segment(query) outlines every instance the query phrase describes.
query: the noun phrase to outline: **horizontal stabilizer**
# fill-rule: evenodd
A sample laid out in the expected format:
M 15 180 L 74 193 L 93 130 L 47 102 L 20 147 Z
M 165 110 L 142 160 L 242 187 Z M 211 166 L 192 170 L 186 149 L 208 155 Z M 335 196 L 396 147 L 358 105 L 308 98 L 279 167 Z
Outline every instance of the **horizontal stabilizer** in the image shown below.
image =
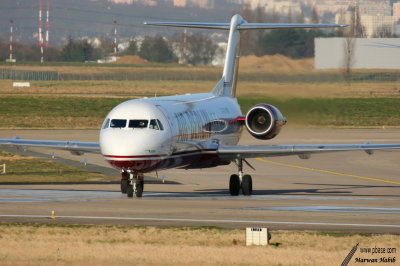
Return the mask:
M 310 24 L 288 23 L 249 23 L 243 20 L 237 27 L 238 30 L 251 30 L 268 29 L 291 28 L 323 28 L 344 27 L 348 25 L 344 24 Z M 144 22 L 145 25 L 159 26 L 176 27 L 183 27 L 192 28 L 207 29 L 230 30 L 230 23 L 213 23 L 191 22 Z
M 282 29 L 287 28 L 285 29 L 292 28 L 328 28 L 341 27 L 345 27 L 348 25 L 344 24 L 308 24 L 288 23 L 246 23 L 248 22 L 238 25 L 238 30 L 248 30 L 269 29 Z
M 230 23 L 207 23 L 187 22 L 144 22 L 144 25 L 160 26 L 177 27 L 197 28 L 204 29 L 210 29 L 229 30 L 230 28 Z

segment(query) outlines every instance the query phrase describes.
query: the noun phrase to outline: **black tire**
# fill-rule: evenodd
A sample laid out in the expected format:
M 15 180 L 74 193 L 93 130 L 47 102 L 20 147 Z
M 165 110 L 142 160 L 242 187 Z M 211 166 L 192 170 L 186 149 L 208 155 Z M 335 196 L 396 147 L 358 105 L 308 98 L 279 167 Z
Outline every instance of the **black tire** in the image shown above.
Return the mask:
M 240 180 L 238 175 L 234 174 L 230 176 L 229 189 L 231 195 L 234 196 L 238 196 L 240 191 Z
M 244 175 L 242 179 L 242 191 L 243 195 L 248 196 L 252 195 L 252 177 L 249 175 Z
M 138 198 L 142 197 L 144 186 L 144 181 L 142 180 L 137 180 L 136 185 L 136 190 L 135 192 L 137 198 L 138 196 Z
M 121 179 L 121 193 L 126 194 L 127 192 L 128 184 L 128 180 L 124 179 Z
M 132 198 L 133 196 L 133 191 L 134 193 L 133 188 L 134 187 L 130 184 L 128 184 L 127 189 L 127 197 L 128 197 Z

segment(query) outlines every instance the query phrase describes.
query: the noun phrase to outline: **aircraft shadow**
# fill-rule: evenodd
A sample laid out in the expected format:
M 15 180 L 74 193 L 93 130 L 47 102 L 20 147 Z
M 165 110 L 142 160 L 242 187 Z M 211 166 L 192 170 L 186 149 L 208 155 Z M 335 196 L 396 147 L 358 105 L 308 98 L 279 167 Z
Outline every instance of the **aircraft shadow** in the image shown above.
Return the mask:
M 359 197 L 400 197 L 400 194 L 389 195 L 391 194 L 354 194 L 357 189 L 371 188 L 375 189 L 396 188 L 400 188 L 400 186 L 382 185 L 384 186 L 374 185 L 351 185 L 329 184 L 323 184 L 301 183 L 293 183 L 298 184 L 310 186 L 318 186 L 319 188 L 292 189 L 265 190 L 261 190 L 253 189 L 253 195 L 277 195 L 310 196 L 310 195 L 317 196 L 336 196 Z M 206 189 L 202 190 L 196 190 L 195 194 L 205 194 L 212 195 L 229 194 L 229 190 L 225 189 Z

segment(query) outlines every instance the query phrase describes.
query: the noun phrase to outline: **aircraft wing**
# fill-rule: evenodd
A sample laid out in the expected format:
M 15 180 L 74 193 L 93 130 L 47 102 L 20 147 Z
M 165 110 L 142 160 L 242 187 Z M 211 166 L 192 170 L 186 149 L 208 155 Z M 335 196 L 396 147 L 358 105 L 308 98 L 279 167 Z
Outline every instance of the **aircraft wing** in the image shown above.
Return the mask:
M 65 150 L 70 151 L 75 154 L 80 155 L 86 152 L 95 153 L 100 153 L 100 147 L 98 142 L 91 142 L 69 141 L 64 141 L 42 140 L 36 140 L 26 139 L 14 138 L 12 139 L 0 139 L 0 145 L 4 145 L 22 147 L 44 147 Z
M 373 150 L 394 149 L 400 149 L 400 144 L 372 144 L 366 143 L 364 144 L 332 144 L 324 145 L 326 144 L 310 145 L 221 145 L 217 150 L 218 156 L 222 159 L 239 159 L 263 157 L 273 157 L 280 156 L 297 155 L 303 159 L 307 159 L 311 154 L 316 153 L 347 151 L 364 151 L 369 154 L 373 154 Z

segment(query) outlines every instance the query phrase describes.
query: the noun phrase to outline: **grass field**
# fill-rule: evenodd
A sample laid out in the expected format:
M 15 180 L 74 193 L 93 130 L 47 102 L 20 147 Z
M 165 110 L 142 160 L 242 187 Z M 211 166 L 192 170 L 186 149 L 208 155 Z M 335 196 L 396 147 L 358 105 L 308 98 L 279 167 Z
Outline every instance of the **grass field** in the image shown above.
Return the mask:
M 77 168 L 51 161 L 45 161 L 30 157 L 21 156 L 0 150 L 0 165 L 6 164 L 6 174 L 0 174 L 0 183 L 35 183 L 40 182 L 63 183 L 72 183 L 100 181 L 105 182 L 116 181 L 120 179 L 118 177 L 114 178 L 97 173 L 94 173 Z
M 278 107 L 291 124 L 318 126 L 374 127 L 379 126 L 400 126 L 400 97 L 384 98 L 297 98 L 280 99 L 262 96 L 249 95 L 237 97 L 244 113 L 253 105 L 259 103 L 269 103 Z M 109 111 L 120 102 L 131 98 L 125 97 L 72 97 L 62 96 L 58 97 L 42 96 L 27 97 L 23 96 L 2 96 L 0 100 L 0 113 L 7 114 L 0 121 L 0 128 L 40 128 L 75 129 L 98 129 Z
M 392 235 L 364 235 L 352 233 L 339 233 L 300 231 L 272 231 L 271 243 L 268 247 L 252 246 L 245 246 L 245 230 L 227 230 L 215 228 L 174 228 L 119 226 L 63 225 L 51 224 L 50 219 L 48 224 L 0 224 L 0 265 L 139 265 L 340 265 L 355 244 L 360 242 L 360 247 L 386 247 L 399 248 L 400 236 Z M 369 255 L 361 254 L 359 249 L 355 254 L 352 263 L 356 257 L 369 258 L 381 258 L 382 254 Z
M 97 80 L 46 81 L 32 81 L 29 88 L 13 88 L 11 80 L 0 80 L 0 113 L 5 114 L 0 121 L 0 128 L 49 128 L 72 129 L 98 129 L 107 113 L 115 106 L 124 100 L 136 98 L 179 94 L 209 92 L 215 85 L 218 78 L 214 80 L 196 81 L 146 80 L 129 81 Z M 251 105 L 262 102 L 272 104 L 279 108 L 287 118 L 289 123 L 307 126 L 328 126 L 361 127 L 394 126 L 400 126 L 400 84 L 396 82 L 357 82 L 353 83 L 339 82 L 270 82 L 244 81 L 239 78 L 237 93 L 239 102 L 242 107 L 242 111 L 246 112 Z M 135 67 L 112 65 L 105 66 L 91 65 L 40 65 L 39 70 L 55 70 L 65 74 L 85 74 L 118 73 L 122 71 L 137 73 L 157 72 L 170 75 L 179 75 L 182 71 L 204 75 L 220 75 L 220 69 L 207 67 L 186 67 L 171 65 L 164 65 Z M 270 71 L 256 68 L 244 69 L 243 75 L 262 75 Z M 14 67 L 18 69 L 34 70 L 38 66 L 26 65 Z M 319 75 L 309 70 L 309 75 Z M 290 75 L 286 71 L 278 75 Z M 359 73 L 370 74 L 369 70 Z M 337 71 L 330 73 L 337 75 Z M 295 71 L 292 75 L 297 75 Z
M 119 96 L 138 97 L 160 95 L 169 95 L 189 93 L 202 93 L 211 91 L 217 82 L 217 79 L 209 81 L 172 81 L 161 80 L 120 81 L 104 80 L 106 81 L 92 80 L 58 81 L 31 81 L 31 87 L 27 88 L 23 88 L 13 87 L 13 82 L 9 80 L 0 80 L 0 95 L 4 96 L 11 95 L 31 95 L 64 96 L 78 95 L 83 97 L 94 96 L 109 96 L 107 97 Z M 239 80 L 237 90 L 237 96 L 255 95 L 259 95 L 278 98 L 338 98 L 361 97 L 394 97 L 399 96 L 400 84 L 394 82 L 366 83 L 361 82 L 349 84 L 340 82 L 272 82 L 243 81 Z

